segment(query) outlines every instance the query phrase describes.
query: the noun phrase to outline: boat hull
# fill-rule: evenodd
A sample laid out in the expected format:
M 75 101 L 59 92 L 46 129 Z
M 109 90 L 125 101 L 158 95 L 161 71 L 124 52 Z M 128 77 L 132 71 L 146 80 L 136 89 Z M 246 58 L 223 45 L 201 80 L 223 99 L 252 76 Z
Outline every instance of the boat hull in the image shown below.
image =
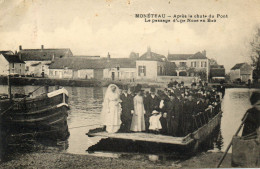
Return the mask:
M 8 100 L 1 101 L 1 105 L 5 105 L 6 109 L 2 109 L 3 114 L 2 119 L 2 129 L 5 133 L 7 142 L 9 144 L 26 139 L 41 139 L 64 140 L 68 138 L 69 134 L 67 122 L 68 110 L 69 110 L 68 101 L 68 92 L 64 89 L 60 89 L 53 92 L 46 94 L 40 96 L 35 98 L 15 99 L 11 102 Z M 9 111 L 8 108 L 12 105 L 14 105 Z

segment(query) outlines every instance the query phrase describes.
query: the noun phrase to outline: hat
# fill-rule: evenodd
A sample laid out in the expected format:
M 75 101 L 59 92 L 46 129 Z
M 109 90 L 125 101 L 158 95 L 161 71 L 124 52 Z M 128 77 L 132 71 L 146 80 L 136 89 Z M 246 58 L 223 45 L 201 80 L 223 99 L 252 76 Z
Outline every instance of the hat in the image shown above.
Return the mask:
M 259 99 L 260 101 L 260 92 L 258 91 L 254 91 L 251 96 L 250 99 L 251 105 L 254 105 Z
M 128 90 L 128 86 L 127 85 L 123 85 L 122 89 L 124 90 Z
M 153 87 L 151 87 L 150 92 L 155 92 L 155 88 Z
M 135 91 L 135 89 L 133 85 L 131 88 L 130 86 L 130 91 L 133 92 Z
M 139 84 L 138 83 L 135 87 L 135 91 L 136 93 L 140 91 L 141 91 L 142 86 Z
M 169 96 L 177 97 L 174 93 L 170 92 Z
M 160 113 L 156 110 L 154 110 L 153 109 L 152 114 L 158 114 Z

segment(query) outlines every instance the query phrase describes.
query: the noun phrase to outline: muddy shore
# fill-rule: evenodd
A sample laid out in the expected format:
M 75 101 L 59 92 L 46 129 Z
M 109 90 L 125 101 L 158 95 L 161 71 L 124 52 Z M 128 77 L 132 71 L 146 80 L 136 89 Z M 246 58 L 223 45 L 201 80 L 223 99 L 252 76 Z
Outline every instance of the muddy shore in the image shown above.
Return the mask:
M 154 161 L 144 160 L 133 158 L 135 159 L 129 158 L 119 158 L 101 157 L 97 157 L 89 155 L 78 155 L 65 153 L 51 152 L 42 152 L 40 153 L 31 153 L 19 155 L 9 161 L 3 162 L 0 164 L 0 168 L 64 168 L 118 168 L 178 168 L 215 168 L 217 164 L 223 153 L 212 153 L 210 152 L 206 153 L 202 153 L 198 155 L 183 161 Z M 231 154 L 228 154 L 220 167 L 226 168 L 231 167 Z

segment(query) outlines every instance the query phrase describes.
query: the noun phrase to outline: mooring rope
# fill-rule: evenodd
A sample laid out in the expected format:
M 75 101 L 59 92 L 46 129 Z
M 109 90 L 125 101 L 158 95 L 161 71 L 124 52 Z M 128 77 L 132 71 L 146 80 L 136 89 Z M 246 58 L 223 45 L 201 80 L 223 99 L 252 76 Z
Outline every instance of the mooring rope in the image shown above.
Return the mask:
M 100 124 L 94 124 L 90 125 L 87 125 L 74 127 L 68 128 L 71 129 L 80 128 L 92 126 L 102 125 Z
M 11 109 L 12 108 L 19 103 L 23 101 L 28 97 L 39 89 L 43 87 L 44 86 L 41 86 L 39 87 L 33 91 L 29 93 L 23 98 L 21 100 L 17 102 L 16 102 L 7 109 L 1 113 L 1 116 Z

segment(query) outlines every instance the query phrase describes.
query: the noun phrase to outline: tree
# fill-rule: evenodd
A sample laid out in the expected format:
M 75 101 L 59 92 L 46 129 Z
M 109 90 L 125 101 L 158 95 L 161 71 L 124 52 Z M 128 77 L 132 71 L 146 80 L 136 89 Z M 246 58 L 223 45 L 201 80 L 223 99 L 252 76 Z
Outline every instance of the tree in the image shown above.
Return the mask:
M 252 53 L 250 57 L 251 57 L 252 62 L 252 66 L 253 66 L 255 70 L 254 73 L 255 71 L 255 75 L 254 77 L 256 78 L 257 82 L 260 77 L 260 28 L 258 28 L 257 32 L 256 32 L 252 42 L 250 43 L 252 48 Z
M 217 61 L 215 59 L 211 58 L 210 60 L 209 58 L 209 65 L 218 65 Z

